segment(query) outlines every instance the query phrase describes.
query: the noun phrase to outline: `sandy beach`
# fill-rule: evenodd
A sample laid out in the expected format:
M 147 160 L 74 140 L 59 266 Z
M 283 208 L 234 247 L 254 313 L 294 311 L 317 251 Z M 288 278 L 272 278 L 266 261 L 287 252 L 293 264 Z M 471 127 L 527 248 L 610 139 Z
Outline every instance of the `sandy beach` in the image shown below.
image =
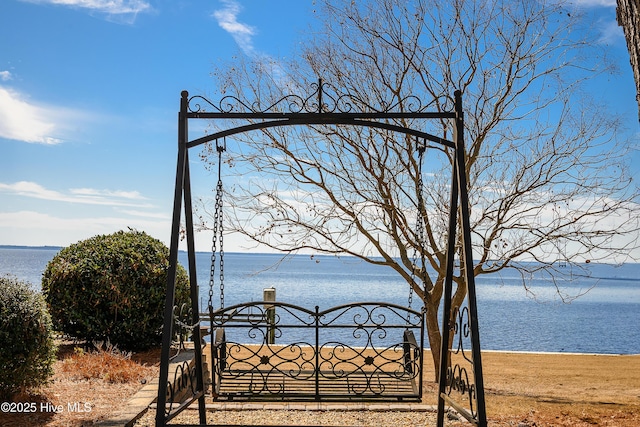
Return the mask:
M 483 368 L 485 375 L 485 388 L 487 395 L 487 411 L 491 420 L 528 421 L 530 425 L 543 426 L 640 426 L 640 355 L 531 354 L 526 353 L 483 352 Z

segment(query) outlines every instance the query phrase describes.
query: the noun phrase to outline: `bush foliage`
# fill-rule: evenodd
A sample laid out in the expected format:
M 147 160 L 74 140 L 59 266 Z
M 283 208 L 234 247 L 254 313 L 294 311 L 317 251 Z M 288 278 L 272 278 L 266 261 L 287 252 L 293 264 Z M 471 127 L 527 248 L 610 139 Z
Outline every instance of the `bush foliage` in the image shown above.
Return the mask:
M 93 342 L 108 341 L 122 350 L 142 350 L 161 343 L 167 270 L 169 263 L 169 250 L 164 244 L 143 232 L 133 231 L 121 231 L 110 235 L 99 235 L 62 249 L 49 263 L 44 273 L 42 285 L 55 328 L 73 337 Z M 189 302 L 188 280 L 185 269 L 178 265 L 176 284 L 176 304 Z
M 52 322 L 43 296 L 32 289 L 30 284 L 9 276 L 1 276 L 0 282 L 0 400 L 10 399 L 16 392 L 45 384 L 53 373 L 53 365 L 56 359 L 57 350 L 54 340 Z

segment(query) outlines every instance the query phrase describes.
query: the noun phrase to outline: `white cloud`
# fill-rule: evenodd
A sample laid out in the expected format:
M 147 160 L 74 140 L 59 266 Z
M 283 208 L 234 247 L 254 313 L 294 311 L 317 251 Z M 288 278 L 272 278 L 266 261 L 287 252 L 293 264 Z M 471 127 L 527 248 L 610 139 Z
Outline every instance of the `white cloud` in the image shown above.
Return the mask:
M 122 191 L 100 190 L 88 188 L 81 188 L 77 189 L 70 189 L 70 193 L 80 196 L 103 197 L 114 197 L 128 199 L 146 199 L 137 191 Z
M 126 209 L 117 209 L 117 211 L 130 216 L 148 218 L 159 219 L 170 220 L 171 216 L 168 212 L 162 213 L 164 212 L 151 212 L 138 210 Z
M 242 51 L 249 56 L 253 56 L 255 52 L 252 39 L 256 32 L 252 26 L 242 23 L 238 21 L 238 16 L 242 9 L 240 5 L 235 0 L 223 0 L 224 8 L 214 12 L 213 15 L 221 28 L 230 33 Z
M 55 246 L 67 246 L 73 243 L 101 234 L 108 234 L 130 228 L 143 231 L 169 245 L 170 240 L 171 222 L 170 215 L 157 213 L 149 215 L 141 211 L 118 210 L 119 215 L 98 216 L 75 211 L 69 214 L 53 214 L 49 212 L 40 212 L 32 210 L 21 210 L 10 212 L 0 211 L 0 244 L 42 246 L 46 245 Z M 225 247 L 230 251 L 273 252 L 268 247 L 256 247 L 254 243 L 238 235 L 231 234 L 225 237 Z M 196 233 L 196 251 L 210 251 L 211 245 L 211 233 Z M 186 244 L 183 240 L 180 245 L 182 249 L 186 250 Z
M 600 35 L 599 43 L 603 44 L 608 45 L 614 44 L 620 42 L 624 43 L 625 41 L 623 29 L 618 25 L 617 21 L 613 20 L 602 20 L 598 23 Z
M 581 10 L 591 9 L 591 11 L 595 10 L 595 14 L 601 17 L 593 24 L 593 29 L 599 33 L 598 44 L 610 45 L 622 42 L 624 45 L 624 34 L 622 28 L 617 24 L 616 15 L 617 0 L 557 0 L 559 4 Z
M 248 56 L 273 77 L 277 84 L 282 88 L 288 87 L 291 83 L 288 78 L 286 70 L 279 61 L 264 53 L 256 51 L 253 42 L 253 37 L 257 32 L 255 28 L 247 24 L 238 21 L 238 16 L 242 10 L 241 4 L 234 0 L 221 0 L 225 8 L 214 11 L 213 16 L 217 21 L 219 26 L 231 35 L 244 54 Z
M 149 12 L 153 10 L 150 4 L 143 0 L 21 0 L 26 2 L 38 4 L 48 4 L 64 6 L 87 10 L 91 12 L 96 12 L 104 14 L 109 18 L 115 18 L 119 21 L 130 24 L 134 22 L 138 14 L 142 12 Z
M 105 119 L 99 114 L 73 109 L 58 105 L 50 105 L 32 100 L 29 96 L 5 86 L 0 85 L 0 138 L 31 143 L 50 145 L 60 144 L 69 138 L 77 138 L 78 128 L 87 123 Z
M 56 117 L 60 116 L 60 111 L 57 111 L 53 108 L 39 106 L 24 99 L 22 95 L 10 89 L 0 87 L 0 138 L 4 138 L 32 143 L 49 144 L 57 144 L 63 141 L 57 135 L 59 131 L 59 127 L 56 123 Z
M 142 201 L 146 199 L 136 191 L 129 192 L 125 191 L 99 190 L 93 189 L 72 189 L 67 193 L 57 191 L 48 189 L 35 182 L 23 181 L 10 184 L 0 183 L 0 192 L 43 200 L 94 205 L 147 208 L 154 207 L 150 204 Z
M 121 218 L 104 217 L 96 218 L 86 218 L 82 219 L 76 218 L 64 218 L 56 217 L 46 213 L 30 211 L 19 211 L 17 212 L 0 212 L 0 227 L 29 228 L 33 227 L 37 229 L 46 229 L 50 231 L 63 230 L 70 230 L 82 228 L 91 235 L 102 229 L 117 227 L 123 222 Z
M 32 245 L 37 246 L 45 245 L 64 246 L 86 239 L 99 234 L 109 234 L 121 230 L 127 230 L 128 227 L 143 231 L 167 243 L 170 226 L 170 220 L 160 220 L 104 216 L 70 217 L 61 217 L 45 213 L 25 210 L 13 212 L 0 212 L 0 234 L 2 238 L 2 244 Z
M 616 0 L 574 0 L 569 2 L 577 6 L 588 7 L 616 7 Z
M 6 71 L 0 71 L 0 80 L 3 81 L 7 81 L 12 79 L 12 76 L 10 72 L 5 70 Z

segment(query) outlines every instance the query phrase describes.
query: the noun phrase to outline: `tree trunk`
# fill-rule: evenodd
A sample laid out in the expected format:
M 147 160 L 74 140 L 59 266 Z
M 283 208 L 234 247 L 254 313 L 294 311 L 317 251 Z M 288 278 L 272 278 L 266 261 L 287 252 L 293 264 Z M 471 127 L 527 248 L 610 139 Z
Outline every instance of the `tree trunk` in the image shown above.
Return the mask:
M 619 25 L 623 27 L 630 56 L 630 62 L 634 73 L 637 93 L 636 97 L 639 107 L 639 120 L 640 118 L 640 0 L 617 0 L 617 20 Z
M 428 338 L 432 356 L 435 375 L 435 381 L 438 381 L 440 366 L 441 337 L 440 326 L 438 323 L 438 310 L 440 299 L 429 299 L 426 303 L 426 326 Z

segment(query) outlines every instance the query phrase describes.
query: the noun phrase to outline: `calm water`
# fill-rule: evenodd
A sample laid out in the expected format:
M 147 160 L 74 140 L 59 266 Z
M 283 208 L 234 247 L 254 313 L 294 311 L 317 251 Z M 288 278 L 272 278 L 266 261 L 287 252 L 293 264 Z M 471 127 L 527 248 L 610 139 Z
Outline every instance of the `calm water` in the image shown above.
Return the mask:
M 516 272 L 504 272 L 499 275 L 478 277 L 477 283 L 481 344 L 483 349 L 508 350 L 639 354 L 640 350 L 640 263 L 618 266 L 590 264 L 584 266 L 585 272 L 568 265 L 566 278 L 556 278 L 556 282 L 568 297 L 588 292 L 569 303 L 563 303 L 556 293 L 552 278 L 540 274 L 529 277 L 527 283 L 530 293 L 524 289 L 520 275 Z M 225 305 L 261 299 L 263 287 L 276 287 L 278 300 L 294 303 L 312 309 L 316 304 L 323 310 L 346 302 L 365 301 L 384 301 L 407 305 L 408 288 L 390 269 L 371 265 L 348 257 L 340 258 L 325 256 L 295 256 L 278 263 L 281 257 L 277 255 L 237 254 L 225 254 Z M 0 249 L 0 274 L 10 273 L 39 287 L 42 273 L 57 251 L 50 249 Z M 210 254 L 199 253 L 197 257 L 198 273 L 202 306 L 206 306 L 208 293 Z M 216 280 L 214 306 L 219 306 L 219 293 Z M 186 254 L 180 253 L 180 262 L 186 266 Z M 414 309 L 420 303 L 414 299 Z

